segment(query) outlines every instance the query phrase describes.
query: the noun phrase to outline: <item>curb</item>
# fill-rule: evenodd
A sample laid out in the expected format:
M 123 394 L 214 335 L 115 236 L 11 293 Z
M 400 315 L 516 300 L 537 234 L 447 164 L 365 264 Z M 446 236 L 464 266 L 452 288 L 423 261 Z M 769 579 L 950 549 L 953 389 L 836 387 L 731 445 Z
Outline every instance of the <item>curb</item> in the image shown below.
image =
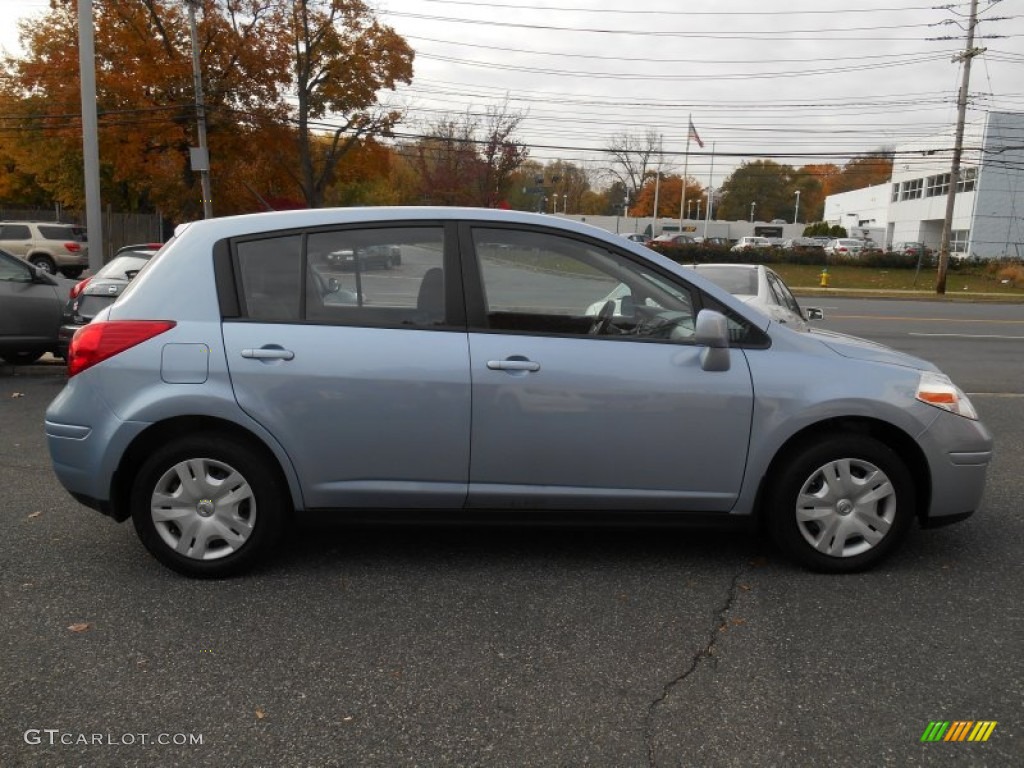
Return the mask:
M 948 293 L 940 296 L 933 291 L 900 290 L 892 289 L 886 290 L 843 288 L 823 288 L 816 286 L 790 286 L 791 291 L 798 296 L 884 299 L 899 300 L 922 300 L 952 303 L 994 303 L 1017 304 L 1024 303 L 1024 296 L 1017 294 L 985 293 Z

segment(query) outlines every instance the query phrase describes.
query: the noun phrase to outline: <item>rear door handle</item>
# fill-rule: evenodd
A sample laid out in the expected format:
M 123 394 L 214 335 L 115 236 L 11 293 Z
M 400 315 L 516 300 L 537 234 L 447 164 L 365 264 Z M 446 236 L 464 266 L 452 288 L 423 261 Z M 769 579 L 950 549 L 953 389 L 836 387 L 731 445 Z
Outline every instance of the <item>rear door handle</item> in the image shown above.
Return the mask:
M 499 370 L 511 372 L 534 372 L 539 371 L 541 367 L 539 363 L 520 357 L 513 357 L 505 360 L 491 360 L 486 363 L 488 370 Z
M 269 345 L 257 349 L 249 348 L 241 350 L 241 356 L 245 358 L 261 360 L 292 360 L 295 356 L 293 352 L 276 345 Z

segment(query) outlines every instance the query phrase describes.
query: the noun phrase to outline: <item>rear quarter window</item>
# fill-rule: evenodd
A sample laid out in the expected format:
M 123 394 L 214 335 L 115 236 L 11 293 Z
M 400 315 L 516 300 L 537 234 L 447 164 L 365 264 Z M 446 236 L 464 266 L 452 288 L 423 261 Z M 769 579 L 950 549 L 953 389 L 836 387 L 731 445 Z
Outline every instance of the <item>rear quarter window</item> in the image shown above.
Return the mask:
M 45 239 L 52 240 L 75 241 L 80 242 L 84 240 L 82 229 L 68 226 L 48 225 L 39 225 L 38 229 L 41 236 Z

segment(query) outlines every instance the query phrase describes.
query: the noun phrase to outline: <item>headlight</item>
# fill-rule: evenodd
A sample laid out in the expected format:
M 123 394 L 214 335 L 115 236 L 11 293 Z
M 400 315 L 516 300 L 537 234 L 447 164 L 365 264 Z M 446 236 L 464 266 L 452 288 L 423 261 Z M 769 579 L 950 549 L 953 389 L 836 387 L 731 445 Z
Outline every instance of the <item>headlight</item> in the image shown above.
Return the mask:
M 944 374 L 926 372 L 921 375 L 916 395 L 917 400 L 973 420 L 978 420 L 978 415 L 968 397 Z

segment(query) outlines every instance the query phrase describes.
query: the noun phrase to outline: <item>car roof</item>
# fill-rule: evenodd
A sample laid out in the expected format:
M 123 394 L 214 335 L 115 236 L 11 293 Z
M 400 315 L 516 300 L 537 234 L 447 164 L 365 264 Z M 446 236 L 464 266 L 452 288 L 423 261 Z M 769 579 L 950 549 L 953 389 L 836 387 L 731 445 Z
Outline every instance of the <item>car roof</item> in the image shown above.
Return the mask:
M 498 223 L 538 225 L 605 237 L 615 234 L 590 224 L 543 214 L 508 210 L 483 208 L 433 206 L 375 207 L 328 208 L 262 212 L 198 220 L 179 226 L 177 231 L 196 228 L 207 237 L 218 238 L 277 231 L 291 227 L 300 228 L 343 224 L 399 221 L 438 221 L 461 220 Z
M 349 224 L 386 226 L 390 222 L 434 224 L 450 221 L 478 222 L 489 226 L 522 225 L 578 234 L 630 249 L 663 269 L 680 274 L 685 269 L 682 265 L 640 244 L 588 223 L 537 213 L 485 208 L 430 206 L 394 206 L 309 209 L 265 212 L 197 220 L 180 224 L 175 229 L 175 238 L 160 252 L 169 258 L 178 253 L 178 245 L 187 251 L 204 250 L 204 243 L 211 246 L 220 239 L 274 234 L 293 228 L 329 227 Z M 744 304 L 707 279 L 698 276 L 697 286 L 710 292 L 729 307 L 742 311 Z M 161 264 L 154 264 L 155 271 L 146 269 L 151 277 L 160 273 Z M 754 318 L 746 317 L 763 330 L 767 327 Z

